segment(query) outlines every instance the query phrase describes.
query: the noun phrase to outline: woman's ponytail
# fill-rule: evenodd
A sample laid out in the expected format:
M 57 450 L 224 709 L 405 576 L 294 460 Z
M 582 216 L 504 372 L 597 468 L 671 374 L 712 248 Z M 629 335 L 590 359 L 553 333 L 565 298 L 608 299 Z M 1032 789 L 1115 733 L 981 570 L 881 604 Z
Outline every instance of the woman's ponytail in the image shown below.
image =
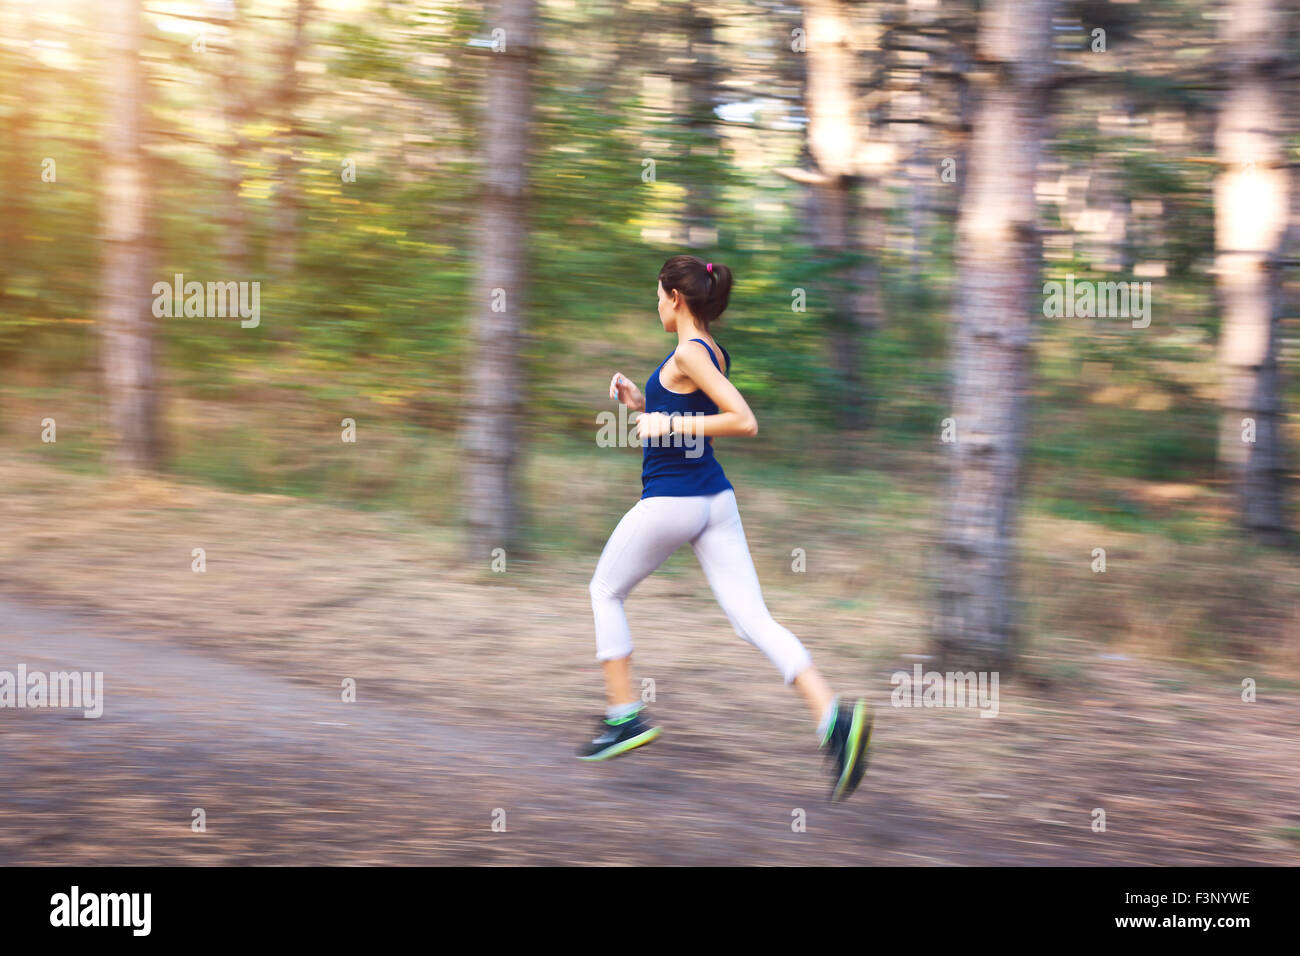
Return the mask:
M 717 263 L 707 263 L 706 270 L 711 277 L 711 284 L 707 299 L 705 310 L 709 318 L 699 316 L 706 325 L 718 317 L 726 308 L 728 304 L 733 278 L 731 270 L 727 266 Z

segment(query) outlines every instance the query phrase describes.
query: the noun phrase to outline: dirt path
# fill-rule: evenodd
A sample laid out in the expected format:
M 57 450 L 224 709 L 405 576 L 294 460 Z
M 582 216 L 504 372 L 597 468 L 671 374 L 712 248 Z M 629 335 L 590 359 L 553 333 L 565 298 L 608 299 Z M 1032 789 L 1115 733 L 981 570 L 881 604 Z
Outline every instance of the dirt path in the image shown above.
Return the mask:
M 858 864 L 1102 863 L 1125 859 L 1141 862 L 1231 862 L 1231 843 L 1220 854 L 1181 850 L 1176 842 L 1096 838 L 1086 827 L 1063 828 L 1058 821 L 1017 819 L 1013 807 L 999 807 L 1002 824 L 991 824 L 986 810 L 947 814 L 914 801 L 904 754 L 884 752 L 853 803 L 828 809 L 820 769 L 811 753 L 800 778 L 780 780 L 699 743 L 700 736 L 670 734 L 632 757 L 590 767 L 572 759 L 573 741 L 524 727 L 437 722 L 398 706 L 339 702 L 337 689 L 217 658 L 190 647 L 122 634 L 95 617 L 0 598 L 0 669 L 103 671 L 106 701 L 101 719 L 85 719 L 79 710 L 0 710 L 0 754 L 8 783 L 0 792 L 0 864 L 453 864 L 457 863 Z M 807 810 L 807 832 L 792 832 L 793 809 Z M 207 833 L 191 832 L 192 810 L 206 812 Z M 491 830 L 496 808 L 505 810 L 506 832 Z
M 3 600 L 0 613 L 7 623 L 0 653 L 33 671 L 84 670 L 104 672 L 106 704 L 101 719 L 85 719 L 79 710 L 5 710 L 0 750 L 10 784 L 0 796 L 0 863 L 249 863 L 286 864 L 562 862 L 590 861 L 612 863 L 857 862 L 867 847 L 889 846 L 889 834 L 907 826 L 907 805 L 876 799 L 833 813 L 819 804 L 820 778 L 787 794 L 747 784 L 725 768 L 710 768 L 707 754 L 660 745 L 631 759 L 591 768 L 571 758 L 572 741 L 487 728 L 435 725 L 395 709 L 337 702 L 337 695 L 172 646 L 107 635 L 84 619 Z M 794 834 L 787 822 L 796 803 L 810 810 L 810 833 Z M 873 862 L 913 862 L 929 858 L 916 849 L 886 852 Z M 207 812 L 207 833 L 193 833 L 189 826 L 195 806 Z M 498 806 L 506 811 L 506 832 L 492 832 L 492 814 Z

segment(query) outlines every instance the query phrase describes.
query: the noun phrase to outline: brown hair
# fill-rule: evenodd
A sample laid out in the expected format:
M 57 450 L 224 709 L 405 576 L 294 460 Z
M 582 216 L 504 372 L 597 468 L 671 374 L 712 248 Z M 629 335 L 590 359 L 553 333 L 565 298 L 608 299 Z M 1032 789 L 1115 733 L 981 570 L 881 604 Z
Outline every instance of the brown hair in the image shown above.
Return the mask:
M 693 315 L 706 329 L 727 307 L 733 279 L 731 269 L 718 263 L 707 263 L 694 256 L 678 255 L 668 259 L 660 270 L 659 279 L 665 292 L 680 291 Z

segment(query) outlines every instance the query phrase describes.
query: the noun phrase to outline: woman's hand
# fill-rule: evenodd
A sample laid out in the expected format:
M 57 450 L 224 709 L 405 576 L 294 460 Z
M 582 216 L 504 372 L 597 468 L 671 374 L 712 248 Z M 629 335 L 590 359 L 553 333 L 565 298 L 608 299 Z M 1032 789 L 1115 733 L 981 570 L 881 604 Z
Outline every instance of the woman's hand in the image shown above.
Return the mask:
M 610 398 L 625 404 L 628 408 L 634 411 L 644 410 L 644 398 L 637 385 L 617 371 L 610 382 Z
M 641 414 L 636 421 L 638 439 L 657 438 L 670 433 L 672 429 L 672 420 L 670 416 L 661 412 Z

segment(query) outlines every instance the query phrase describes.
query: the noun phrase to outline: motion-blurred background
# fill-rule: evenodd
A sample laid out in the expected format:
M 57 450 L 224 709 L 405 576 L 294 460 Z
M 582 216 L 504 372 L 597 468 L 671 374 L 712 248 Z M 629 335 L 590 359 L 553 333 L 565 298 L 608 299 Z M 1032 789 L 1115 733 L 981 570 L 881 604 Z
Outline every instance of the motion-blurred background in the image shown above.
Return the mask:
M 1032 812 L 1098 800 L 1081 780 L 1148 802 L 1153 829 L 1113 857 L 1136 861 L 1165 826 L 1186 835 L 1213 816 L 1216 788 L 1201 753 L 1184 753 L 1196 785 L 1132 777 L 1209 722 L 1240 775 L 1296 763 L 1254 748 L 1295 717 L 1300 582 L 1286 489 L 1300 442 L 1300 40 L 1293 0 L 23 0 L 0 1 L 0 592 L 87 609 L 130 633 L 181 636 L 298 673 L 370 673 L 382 694 L 478 717 L 522 693 L 558 736 L 573 729 L 573 706 L 599 709 L 585 582 L 609 530 L 639 494 L 639 450 L 597 444 L 597 413 L 611 409 L 607 383 L 616 369 L 641 383 L 672 346 L 654 314 L 660 264 L 687 251 L 735 271 L 732 299 L 715 330 L 760 424 L 757 438 L 719 441 L 770 602 L 838 683 L 886 687 L 881 677 L 914 661 L 997 669 L 1083 727 L 1078 752 L 1027 716 L 1029 767 L 1084 791 Z M 648 669 L 677 676 L 679 712 L 701 719 L 736 696 L 784 710 L 766 663 L 731 636 L 687 553 L 628 602 Z M 1266 774 L 1222 803 L 1251 817 L 1208 830 L 1163 859 L 1283 858 L 1300 833 L 1291 774 Z M 1172 724 L 1150 750 L 1100 756 L 1137 727 Z M 661 600 L 682 599 L 717 633 L 678 633 Z M 250 308 L 213 312 L 210 283 Z M 1244 703 L 1244 681 L 1291 709 Z M 988 759 L 962 764 L 975 794 Z

